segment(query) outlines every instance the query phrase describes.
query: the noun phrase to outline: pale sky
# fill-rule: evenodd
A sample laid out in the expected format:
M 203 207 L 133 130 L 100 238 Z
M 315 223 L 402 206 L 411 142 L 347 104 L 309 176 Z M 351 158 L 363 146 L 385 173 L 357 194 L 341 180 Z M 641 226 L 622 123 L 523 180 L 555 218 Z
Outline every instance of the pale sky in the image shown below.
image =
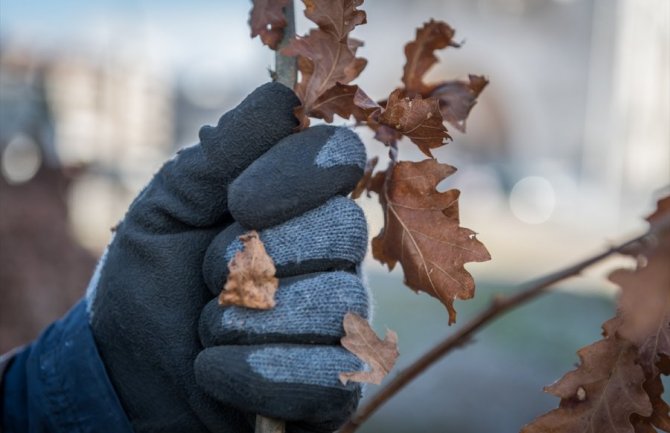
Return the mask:
M 247 22 L 250 2 L 240 0 L 230 1 L 198 0 L 186 2 L 149 0 L 102 0 L 94 2 L 67 0 L 57 2 L 33 0 L 0 0 L 0 34 L 6 43 L 15 43 L 57 53 L 86 52 L 104 61 L 104 55 L 126 56 L 130 61 L 144 61 L 154 69 L 176 75 L 187 81 L 206 81 L 215 77 L 250 82 L 262 82 L 267 79 L 267 67 L 271 65 L 273 55 L 256 40 L 250 40 Z

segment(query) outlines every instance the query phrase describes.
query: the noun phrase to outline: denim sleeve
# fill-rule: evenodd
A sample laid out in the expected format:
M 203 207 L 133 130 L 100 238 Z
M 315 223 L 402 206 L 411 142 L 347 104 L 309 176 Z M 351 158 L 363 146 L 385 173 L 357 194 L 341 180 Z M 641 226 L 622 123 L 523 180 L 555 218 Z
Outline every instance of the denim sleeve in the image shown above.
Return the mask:
M 27 432 L 72 433 L 107 432 L 132 433 L 132 428 L 109 379 L 97 350 L 89 324 L 83 299 L 64 317 L 50 326 L 31 344 L 16 354 L 9 363 L 0 383 L 0 432 L 9 433 Z

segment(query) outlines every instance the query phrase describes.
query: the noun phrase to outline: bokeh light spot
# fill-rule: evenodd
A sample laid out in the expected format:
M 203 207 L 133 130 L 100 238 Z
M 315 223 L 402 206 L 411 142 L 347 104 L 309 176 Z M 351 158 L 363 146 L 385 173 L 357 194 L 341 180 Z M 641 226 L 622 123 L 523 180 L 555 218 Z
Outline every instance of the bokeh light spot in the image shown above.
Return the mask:
M 521 221 L 528 224 L 540 224 L 546 222 L 551 216 L 555 208 L 556 200 L 555 192 L 551 183 L 546 178 L 535 176 L 528 176 L 518 181 L 513 187 L 509 198 L 509 202 L 512 213 Z
M 36 142 L 30 137 L 23 134 L 18 134 L 11 139 L 3 151 L 1 157 L 1 167 L 2 175 L 9 184 L 20 184 L 28 181 L 34 177 L 40 167 L 42 160 L 41 152 Z

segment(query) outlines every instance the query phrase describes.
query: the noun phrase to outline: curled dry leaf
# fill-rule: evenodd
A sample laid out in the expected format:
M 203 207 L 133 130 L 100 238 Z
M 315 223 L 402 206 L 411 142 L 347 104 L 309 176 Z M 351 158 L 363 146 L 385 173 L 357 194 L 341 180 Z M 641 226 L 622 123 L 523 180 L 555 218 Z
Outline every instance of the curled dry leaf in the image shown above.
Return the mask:
M 346 103 L 353 105 L 355 89 L 343 87 L 333 90 L 333 87 L 346 85 L 356 78 L 366 66 L 367 60 L 356 56 L 357 49 L 362 46 L 362 42 L 348 37 L 349 33 L 355 26 L 366 23 L 365 12 L 356 9 L 363 1 L 305 0 L 306 8 L 305 15 L 320 27 L 312 30 L 305 37 L 297 37 L 281 50 L 283 55 L 298 57 L 298 68 L 301 73 L 301 79 L 296 85 L 294 89 L 303 104 L 295 110 L 303 129 L 309 125 L 308 115 L 332 120 L 333 114 L 353 112 L 355 107 L 345 107 Z
M 430 88 L 423 82 L 423 78 L 426 73 L 438 60 L 434 53 L 437 50 L 445 48 L 449 46 L 456 47 L 461 46 L 453 41 L 453 37 L 455 33 L 454 29 L 444 22 L 440 21 L 431 20 L 422 27 L 417 29 L 415 40 L 407 44 L 405 48 L 406 63 L 404 67 L 402 81 L 407 92 L 413 93 L 426 94 Z
M 317 102 L 324 94 L 338 83 L 345 84 L 350 82 L 357 77 L 367 64 L 367 60 L 355 57 L 356 48 L 352 49 L 349 44 L 336 40 L 331 36 L 319 30 L 312 30 L 305 38 L 295 38 L 282 50 L 282 54 L 293 56 L 299 56 L 298 66 L 303 78 L 298 82 L 294 90 L 302 102 L 302 106 L 298 107 L 295 112 L 305 127 L 309 123 L 306 117 L 312 114 L 312 110 Z M 322 106 L 319 111 L 320 115 L 326 110 L 327 106 Z
M 464 263 L 486 261 L 491 258 L 484 245 L 477 240 L 474 232 L 460 226 L 458 207 L 459 191 L 454 189 L 443 192 L 436 191 L 437 184 L 454 172 L 455 168 L 432 159 L 428 159 L 417 163 L 404 161 L 395 164 L 385 176 L 385 181 L 380 196 L 385 218 L 384 228 L 372 242 L 373 257 L 393 268 L 397 262 L 401 263 L 405 277 L 405 284 L 416 291 L 423 291 L 440 300 L 448 308 L 450 325 L 456 321 L 456 312 L 453 305 L 454 299 L 468 299 L 473 297 L 475 287 L 473 278 L 464 268 Z
M 652 414 L 646 417 L 635 414 L 631 416 L 631 421 L 635 429 L 635 433 L 656 433 L 657 431 L 654 426 L 666 432 L 670 432 L 670 408 L 663 398 L 664 387 L 660 376 L 657 375 L 647 379 L 643 385 L 644 390 L 649 396 L 652 406 Z
M 560 407 L 538 418 L 523 428 L 521 433 L 538 433 L 542 432 L 565 433 L 587 432 L 596 433 L 635 433 L 634 427 L 631 421 L 631 415 L 651 416 L 652 406 L 649 398 L 643 387 L 645 376 L 642 369 L 636 362 L 637 351 L 634 345 L 616 336 L 615 331 L 619 321 L 613 318 L 603 326 L 605 330 L 605 338 L 589 346 L 584 347 L 578 352 L 581 362 L 578 368 L 568 373 L 555 383 L 545 388 L 545 391 L 561 398 Z
M 620 269 L 610 274 L 610 280 L 621 287 L 621 294 L 618 302 L 619 316 L 622 322 L 617 333 L 638 347 L 638 362 L 643 369 L 647 379 L 643 386 L 652 403 L 653 411 L 650 416 L 635 415 L 632 419 L 636 433 L 655 432 L 655 427 L 664 431 L 670 431 L 669 405 L 663 400 L 663 387 L 660 374 L 670 375 L 670 267 L 670 228 L 666 225 L 670 219 L 670 195 L 658 201 L 656 212 L 647 218 L 652 228 L 657 230 L 655 241 L 630 252 L 643 257 L 636 270 Z
M 249 20 L 249 24 L 251 28 L 251 37 L 260 36 L 262 42 L 266 45 L 273 49 L 277 49 L 280 42 L 283 37 L 284 29 L 287 23 L 283 8 L 287 6 L 291 0 L 254 0 Z
M 619 312 L 624 322 L 619 330 L 620 335 L 640 348 L 640 363 L 651 374 L 658 374 L 657 364 L 661 356 L 670 357 L 670 265 L 670 228 L 657 233 L 655 244 L 642 246 L 636 253 L 645 257 L 636 270 L 620 269 L 610 274 L 609 279 L 621 287 L 621 294 L 618 303 Z M 670 196 L 659 201 L 655 212 L 648 219 L 652 227 L 659 222 L 670 218 Z
M 561 398 L 560 407 L 540 417 L 524 428 L 523 433 L 546 432 L 564 433 L 584 431 L 593 432 L 651 433 L 658 430 L 670 431 L 669 407 L 663 399 L 663 387 L 660 374 L 670 374 L 670 273 L 667 266 L 670 261 L 670 227 L 664 224 L 670 224 L 670 196 L 659 201 L 656 212 L 647 219 L 655 232 L 655 241 L 629 248 L 626 253 L 645 256 L 636 270 L 619 269 L 610 274 L 610 279 L 621 287 L 617 315 L 603 325 L 605 338 L 580 350 L 581 365 L 545 390 Z M 579 389 L 585 398 L 578 398 Z
M 482 76 L 473 75 L 469 75 L 469 82 L 457 80 L 444 82 L 434 87 L 429 93 L 429 95 L 438 99 L 443 119 L 448 122 L 461 132 L 465 133 L 466 127 L 466 120 L 470 112 L 475 105 L 479 95 L 488 84 L 488 80 Z
M 620 286 L 622 290 L 619 300 L 619 308 L 620 314 L 624 321 L 619 331 L 620 335 L 640 348 L 640 364 L 652 374 L 658 374 L 657 364 L 660 356 L 670 356 L 670 265 L 670 241 L 659 245 L 647 258 L 645 266 L 635 270 L 617 270 L 610 275 L 610 280 Z
M 408 137 L 427 156 L 432 157 L 431 149 L 444 145 L 446 139 L 450 138 L 444 125 L 437 98 L 424 99 L 419 95 L 412 97 L 405 96 L 403 90 L 397 89 L 390 95 L 385 109 L 379 117 L 379 123 L 391 127 L 401 134 Z
M 363 4 L 363 0 L 341 0 L 335 1 L 303 0 L 305 7 L 305 16 L 313 22 L 317 24 L 321 30 L 331 35 L 336 39 L 341 41 L 346 39 L 351 31 L 358 25 L 366 24 L 366 12 L 355 9 Z
M 348 372 L 342 372 L 338 377 L 345 386 L 348 381 L 380 384 L 383 379 L 392 369 L 399 354 L 397 347 L 397 335 L 394 331 L 388 330 L 384 340 L 379 339 L 366 320 L 354 313 L 349 312 L 345 315 L 343 323 L 345 335 L 341 340 L 341 345 L 358 357 L 370 367 L 370 371 Z
M 393 145 L 404 135 L 417 145 L 424 154 L 431 156 L 430 149 L 442 146 L 450 137 L 442 122 L 448 121 L 461 132 L 465 131 L 466 120 L 479 95 L 489 82 L 484 77 L 470 74 L 468 82 L 455 80 L 428 84 L 424 83 L 424 75 L 438 60 L 435 54 L 436 50 L 448 47 L 460 47 L 453 40 L 454 30 L 444 22 L 431 20 L 418 29 L 414 40 L 405 46 L 406 61 L 403 72 L 402 80 L 404 87 L 393 91 L 388 100 L 380 102 L 380 107 L 368 120 L 368 124 L 375 132 L 375 138 L 387 145 Z
M 381 107 L 376 116 L 380 120 L 374 119 L 367 124 L 376 132 L 375 138 L 387 145 L 392 145 L 404 135 L 411 139 L 426 155 L 431 156 L 430 149 L 443 145 L 445 140 L 450 138 L 442 123 L 448 121 L 461 132 L 465 131 L 466 120 L 479 95 L 489 82 L 484 77 L 470 74 L 468 82 L 455 80 L 428 84 L 424 83 L 424 75 L 438 61 L 434 51 L 448 47 L 460 47 L 453 39 L 455 31 L 445 22 L 431 20 L 418 29 L 414 40 L 405 46 L 406 61 L 403 72 L 402 80 L 404 87 L 394 91 L 387 101 L 380 102 Z M 406 122 L 397 122 L 399 109 L 407 116 Z M 410 103 L 418 105 L 412 108 Z
M 356 120 L 360 122 L 366 121 L 369 116 L 380 108 L 375 102 L 356 85 L 345 85 L 338 82 L 319 97 L 310 110 L 310 116 L 323 119 L 327 122 L 333 122 L 335 113 L 345 119 L 353 115 Z
M 670 214 L 670 195 L 658 199 L 656 210 L 646 219 L 651 225 L 653 227 L 659 226 L 661 224 L 666 220 Z M 664 232 L 667 234 L 667 231 Z
M 275 276 L 276 271 L 273 260 L 267 253 L 256 231 L 251 231 L 239 237 L 243 244 L 243 250 L 237 253 L 228 264 L 229 274 L 223 290 L 219 296 L 219 305 L 233 305 L 256 309 L 269 309 L 275 306 L 274 295 L 278 286 L 278 280 Z
M 295 88 L 296 93 L 302 101 L 306 111 L 309 112 L 316 101 L 327 91 L 338 83 L 347 84 L 359 75 L 368 62 L 364 59 L 355 57 L 356 47 L 352 48 L 347 42 L 342 42 L 333 38 L 325 32 L 318 30 L 311 30 L 307 36 L 294 38 L 285 49 L 281 50 L 284 55 L 299 56 L 303 59 L 298 66 L 303 75 L 302 79 Z

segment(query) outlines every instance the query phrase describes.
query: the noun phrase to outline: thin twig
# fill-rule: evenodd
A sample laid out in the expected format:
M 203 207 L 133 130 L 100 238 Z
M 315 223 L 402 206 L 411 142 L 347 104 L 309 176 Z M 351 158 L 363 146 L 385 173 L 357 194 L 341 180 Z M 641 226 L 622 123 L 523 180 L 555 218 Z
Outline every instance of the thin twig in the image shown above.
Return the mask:
M 353 433 L 377 410 L 394 395 L 438 360 L 453 350 L 467 344 L 475 333 L 485 326 L 512 310 L 546 292 L 548 287 L 561 281 L 579 274 L 585 269 L 618 252 L 624 252 L 632 246 L 642 244 L 661 231 L 670 228 L 670 214 L 663 219 L 658 221 L 645 233 L 608 249 L 601 253 L 553 273 L 530 281 L 520 286 L 516 293 L 510 296 L 496 296 L 490 306 L 473 318 L 453 334 L 431 349 L 412 364 L 400 372 L 369 401 L 357 411 L 345 425 L 340 429 L 338 433 Z
M 280 53 L 280 50 L 286 46 L 295 35 L 295 22 L 294 1 L 290 0 L 284 9 L 284 13 L 287 23 L 283 31 L 283 36 L 275 53 L 275 70 L 274 79 L 278 82 L 292 89 L 293 89 L 297 81 L 297 61 L 295 57 L 287 56 Z M 261 415 L 257 415 L 256 420 L 255 433 L 285 433 L 285 422 L 281 420 L 266 417 Z
M 389 157 L 391 164 L 391 166 L 396 164 L 398 160 L 398 152 L 399 152 L 398 148 L 398 144 L 396 140 L 394 140 L 390 143 L 389 148 Z
M 283 37 L 275 53 L 275 80 L 289 88 L 293 89 L 297 81 L 297 62 L 296 57 L 281 55 L 281 49 L 285 47 L 295 35 L 295 24 L 294 1 L 290 0 L 284 9 L 284 13 L 287 23 L 284 29 Z

